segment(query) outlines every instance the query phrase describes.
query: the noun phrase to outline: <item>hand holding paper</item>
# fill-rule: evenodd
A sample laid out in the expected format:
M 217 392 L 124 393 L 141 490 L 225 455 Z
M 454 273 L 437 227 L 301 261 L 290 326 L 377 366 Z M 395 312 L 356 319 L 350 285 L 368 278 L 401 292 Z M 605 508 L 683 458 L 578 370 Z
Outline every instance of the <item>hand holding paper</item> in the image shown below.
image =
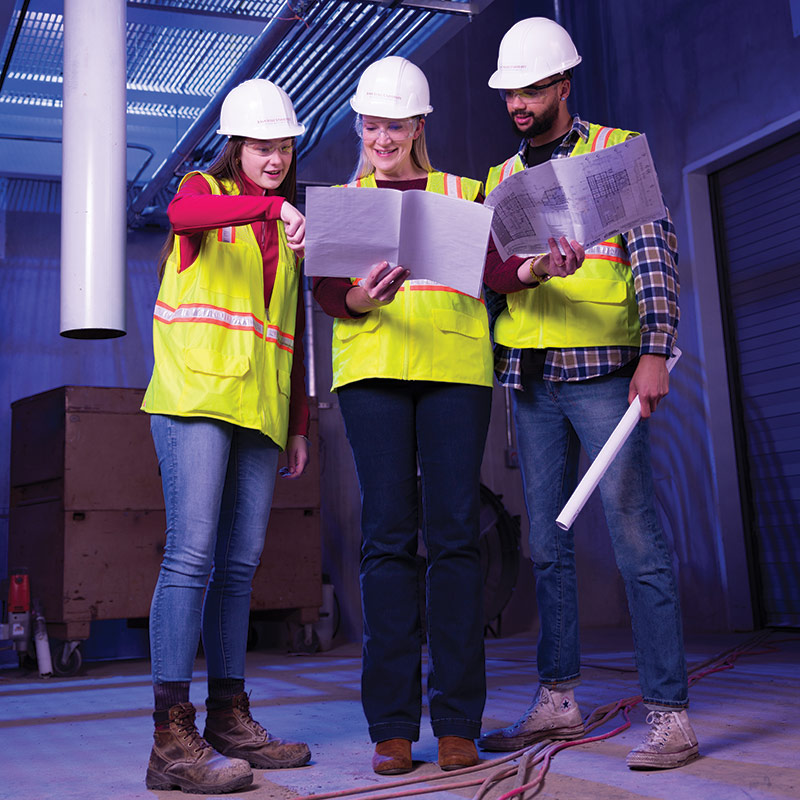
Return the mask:
M 387 262 L 383 261 L 375 266 L 359 285 L 355 285 L 349 291 L 346 298 L 346 303 L 351 312 L 360 313 L 366 313 L 384 305 L 391 303 L 403 283 L 410 275 L 410 271 L 401 266 L 391 268 Z

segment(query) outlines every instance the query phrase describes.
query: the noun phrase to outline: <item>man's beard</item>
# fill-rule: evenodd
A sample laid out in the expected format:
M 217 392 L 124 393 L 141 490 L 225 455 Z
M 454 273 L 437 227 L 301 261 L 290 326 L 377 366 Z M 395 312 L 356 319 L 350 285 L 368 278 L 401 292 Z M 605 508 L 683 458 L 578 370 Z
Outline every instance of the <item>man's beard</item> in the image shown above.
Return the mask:
M 558 105 L 554 105 L 553 107 L 539 114 L 529 114 L 529 117 L 533 120 L 531 125 L 524 130 L 519 128 L 514 120 L 513 116 L 509 116 L 515 135 L 528 139 L 531 139 L 546 133 L 551 130 L 558 116 Z

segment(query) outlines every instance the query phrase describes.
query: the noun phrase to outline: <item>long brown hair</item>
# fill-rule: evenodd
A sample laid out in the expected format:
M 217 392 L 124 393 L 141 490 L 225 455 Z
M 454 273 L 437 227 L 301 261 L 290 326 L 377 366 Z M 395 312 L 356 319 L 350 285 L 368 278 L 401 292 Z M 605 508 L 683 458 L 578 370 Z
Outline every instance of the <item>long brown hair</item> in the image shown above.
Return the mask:
M 245 185 L 241 168 L 240 152 L 245 141 L 244 137 L 230 136 L 223 149 L 205 173 L 216 179 L 223 194 L 229 194 L 224 182 L 233 182 L 243 193 Z M 297 154 L 294 148 L 290 166 L 284 179 L 274 192 L 278 195 L 283 197 L 291 204 L 296 206 L 297 190 L 296 186 L 297 164 Z M 159 280 L 163 279 L 166 264 L 174 248 L 175 234 L 171 228 L 169 233 L 162 246 L 157 259 Z

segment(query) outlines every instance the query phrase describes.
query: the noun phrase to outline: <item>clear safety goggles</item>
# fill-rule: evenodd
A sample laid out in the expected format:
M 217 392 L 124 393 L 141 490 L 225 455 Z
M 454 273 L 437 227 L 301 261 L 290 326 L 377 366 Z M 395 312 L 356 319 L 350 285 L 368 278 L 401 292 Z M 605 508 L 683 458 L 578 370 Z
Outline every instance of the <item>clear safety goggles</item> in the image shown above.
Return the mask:
M 518 89 L 500 89 L 499 91 L 501 96 L 506 103 L 510 102 L 517 97 L 524 102 L 535 102 L 540 101 L 544 97 L 546 90 L 566 80 L 565 76 L 557 79 L 541 85 L 533 85 Z
M 275 144 L 267 141 L 246 141 L 243 146 L 251 153 L 260 157 L 269 157 L 277 153 L 284 156 L 293 154 L 295 145 L 293 140 L 287 140 L 279 144 Z
M 355 128 L 358 135 L 364 142 L 373 142 L 384 136 L 393 142 L 397 142 L 412 138 L 417 126 L 417 117 L 399 120 L 390 120 L 380 124 L 370 121 L 364 121 L 360 115 L 356 120 Z

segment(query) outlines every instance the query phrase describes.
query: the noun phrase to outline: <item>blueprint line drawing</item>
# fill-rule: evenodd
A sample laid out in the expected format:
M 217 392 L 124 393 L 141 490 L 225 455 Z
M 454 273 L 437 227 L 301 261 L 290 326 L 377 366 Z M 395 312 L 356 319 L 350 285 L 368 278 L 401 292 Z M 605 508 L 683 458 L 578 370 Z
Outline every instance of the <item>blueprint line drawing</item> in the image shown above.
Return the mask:
M 566 158 L 554 159 L 512 175 L 500 183 L 486 198 L 485 206 L 494 209 L 491 234 L 504 261 L 512 255 L 529 256 L 549 251 L 548 238 L 576 240 L 587 248 L 642 224 L 664 218 L 666 212 L 657 176 L 645 135 L 636 135 L 619 144 L 595 152 Z

